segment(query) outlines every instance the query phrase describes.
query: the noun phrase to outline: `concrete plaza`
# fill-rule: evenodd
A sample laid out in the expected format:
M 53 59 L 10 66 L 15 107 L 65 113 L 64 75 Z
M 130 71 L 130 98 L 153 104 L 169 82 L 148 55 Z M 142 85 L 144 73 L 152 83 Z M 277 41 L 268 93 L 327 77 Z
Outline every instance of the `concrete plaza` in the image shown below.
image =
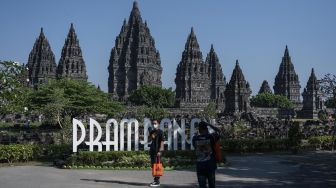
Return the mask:
M 228 158 L 229 164 L 225 167 L 219 169 L 217 173 L 217 187 L 317 187 L 336 187 L 336 153 L 326 152 L 316 152 L 296 155 L 272 154 L 231 155 Z M 131 171 L 121 170 L 117 171 L 107 170 L 75 170 L 59 169 L 47 166 L 18 166 L 14 167 L 4 167 L 0 168 L 0 188 L 85 188 L 132 188 L 147 187 L 152 180 L 151 171 Z M 191 170 L 178 170 L 174 171 L 166 171 L 161 181 L 161 187 L 175 187 L 180 188 L 197 187 L 197 180 L 195 172 Z

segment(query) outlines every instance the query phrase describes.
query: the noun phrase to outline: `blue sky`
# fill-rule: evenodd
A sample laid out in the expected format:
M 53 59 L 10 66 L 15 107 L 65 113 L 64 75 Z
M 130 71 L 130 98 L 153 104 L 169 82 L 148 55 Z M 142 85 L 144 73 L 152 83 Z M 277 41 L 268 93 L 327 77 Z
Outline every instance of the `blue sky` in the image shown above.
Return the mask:
M 224 74 L 229 82 L 235 62 L 238 58 L 246 79 L 250 82 L 254 94 L 257 93 L 263 80 L 267 80 L 272 88 L 285 48 L 288 44 L 290 54 L 301 83 L 301 91 L 305 86 L 313 66 L 318 78 L 327 73 L 336 74 L 336 1 L 330 0 L 256 0 L 252 1 L 244 0 L 234 0 L 230 1 L 220 0 L 171 0 L 167 1 L 155 0 L 138 0 L 139 5 L 143 20 L 147 20 L 151 33 L 155 40 L 156 46 L 160 53 L 163 70 L 162 80 L 163 86 L 175 88 L 174 82 L 177 65 L 180 61 L 186 40 L 192 26 L 197 36 L 203 55 L 204 61 L 212 43 L 219 57 Z M 81 0 L 59 0 L 55 1 L 41 0 L 2 0 L 0 16 L 0 60 L 12 60 L 25 63 L 41 28 L 44 27 L 44 32 L 49 41 L 58 63 L 63 45 L 71 23 L 74 23 L 88 71 L 89 80 L 96 85 L 100 85 L 103 90 L 107 91 L 107 85 L 108 73 L 107 68 L 111 50 L 114 46 L 115 37 L 119 34 L 124 17 L 128 19 L 132 6 L 133 0 L 101 0 L 97 1 Z

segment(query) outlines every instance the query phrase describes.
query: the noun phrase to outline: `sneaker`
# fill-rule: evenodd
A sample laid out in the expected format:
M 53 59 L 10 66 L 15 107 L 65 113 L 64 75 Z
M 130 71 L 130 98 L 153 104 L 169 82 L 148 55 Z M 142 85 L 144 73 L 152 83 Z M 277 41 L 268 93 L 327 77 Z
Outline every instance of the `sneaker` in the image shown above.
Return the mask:
M 160 182 L 157 182 L 155 181 L 153 182 L 148 186 L 153 187 L 159 187 L 160 186 Z

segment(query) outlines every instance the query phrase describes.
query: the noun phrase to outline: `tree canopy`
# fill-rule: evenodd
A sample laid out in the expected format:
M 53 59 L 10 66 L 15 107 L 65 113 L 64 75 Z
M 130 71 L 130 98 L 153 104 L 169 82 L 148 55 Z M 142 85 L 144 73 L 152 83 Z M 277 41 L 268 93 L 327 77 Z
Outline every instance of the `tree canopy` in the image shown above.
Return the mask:
M 155 86 L 143 85 L 138 89 L 132 92 L 129 97 L 129 100 L 132 104 L 137 105 L 144 105 L 148 107 L 154 107 L 158 108 L 167 107 L 171 107 L 174 105 L 175 99 L 175 95 L 171 88 L 167 89 Z
M 329 108 L 336 108 L 336 75 L 328 74 L 326 74 L 320 81 L 321 89 L 323 94 L 327 99 L 325 103 L 325 105 Z
M 0 61 L 0 114 L 3 114 L 17 112 L 24 112 L 24 108 L 27 104 L 27 97 L 31 90 L 30 88 L 25 87 L 24 70 L 24 66 L 12 61 Z
M 217 118 L 217 116 L 216 103 L 212 102 L 210 102 L 199 114 L 198 112 L 198 116 L 202 118 L 210 120 L 210 119 Z
M 251 100 L 251 106 L 258 107 L 278 108 L 290 108 L 294 105 L 293 104 L 287 97 L 279 95 L 277 95 L 269 93 L 263 93 L 252 97 Z
M 55 80 L 45 84 L 39 86 L 38 90 L 31 93 L 30 98 L 30 108 L 34 110 L 38 110 L 47 117 L 51 116 L 50 118 L 56 122 L 62 127 L 62 122 L 66 117 L 71 118 L 82 115 L 94 113 L 98 113 L 107 114 L 108 116 L 112 116 L 119 112 L 123 110 L 123 106 L 119 102 L 113 101 L 110 95 L 100 90 L 90 83 L 85 81 L 81 81 L 68 79 L 61 79 L 59 80 Z
M 336 108 L 336 102 L 334 98 L 328 98 L 325 102 L 326 107 L 329 108 Z

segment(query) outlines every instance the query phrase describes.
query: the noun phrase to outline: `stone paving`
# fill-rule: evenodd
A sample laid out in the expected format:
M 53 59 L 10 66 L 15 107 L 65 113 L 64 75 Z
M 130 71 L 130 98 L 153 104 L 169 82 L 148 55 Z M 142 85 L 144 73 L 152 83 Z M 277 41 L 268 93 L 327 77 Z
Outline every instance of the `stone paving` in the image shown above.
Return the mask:
M 336 153 L 328 152 L 315 152 L 297 155 L 269 154 L 234 155 L 228 156 L 229 164 L 225 167 L 219 169 L 216 178 L 217 187 L 316 187 L 336 187 Z M 106 170 L 66 170 L 45 166 L 18 166 L 14 167 L 4 167 L 0 168 L 0 188 L 71 188 L 131 188 L 148 187 L 148 184 L 152 179 L 150 171 L 130 171 L 122 170 L 118 171 Z M 166 171 L 164 176 L 161 181 L 161 187 L 174 187 L 178 188 L 197 187 L 197 180 L 195 172 L 191 170 L 178 170 L 176 171 Z

